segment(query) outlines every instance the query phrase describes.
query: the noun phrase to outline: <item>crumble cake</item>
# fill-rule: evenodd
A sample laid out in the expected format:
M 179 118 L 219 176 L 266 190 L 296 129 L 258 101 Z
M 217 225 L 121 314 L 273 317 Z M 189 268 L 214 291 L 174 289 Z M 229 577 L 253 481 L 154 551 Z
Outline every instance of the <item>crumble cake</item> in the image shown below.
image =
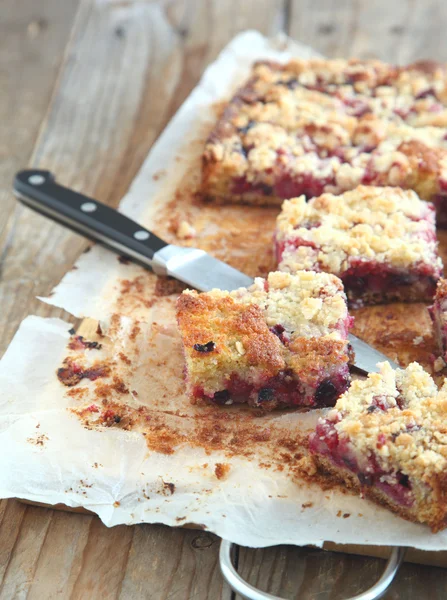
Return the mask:
M 188 394 L 193 402 L 206 401 L 219 404 L 246 403 L 269 410 L 277 407 L 296 406 L 333 406 L 338 396 L 346 390 L 350 381 L 348 363 L 350 348 L 347 337 L 352 320 L 348 313 L 342 282 L 334 275 L 302 271 L 292 274 L 278 272 L 270 273 L 267 279 L 257 278 L 252 286 L 230 292 L 215 290 L 205 293 L 188 290 L 184 291 L 177 301 L 177 316 L 185 357 Z
M 342 279 L 349 302 L 354 306 L 392 301 L 430 301 L 435 293 L 436 283 L 442 274 L 442 262 L 437 252 L 434 206 L 430 203 L 420 200 L 415 192 L 391 187 L 383 188 L 368 186 L 361 186 L 339 196 L 326 193 L 307 202 L 304 196 L 285 201 L 277 221 L 276 236 L 276 248 L 279 270 L 291 272 L 298 270 L 325 271 L 336 275 Z
M 315 432 L 309 438 L 310 450 L 314 457 L 319 470 L 328 477 L 344 482 L 347 487 L 389 508 L 408 520 L 428 524 L 435 533 L 447 526 L 447 382 L 439 392 L 433 380 L 418 363 L 412 363 L 404 370 L 393 371 L 388 363 L 381 363 L 379 373 L 370 374 L 367 379 L 354 381 L 348 391 L 338 399 L 336 406 L 318 421 Z
M 205 196 L 218 201 L 258 204 L 281 204 L 282 200 L 304 194 L 308 199 L 326 192 L 342 193 L 361 184 L 402 187 L 415 190 L 423 199 L 432 201 L 439 211 L 438 225 L 447 227 L 447 105 L 446 70 L 444 65 L 424 61 L 405 67 L 397 67 L 376 61 L 340 60 L 295 60 L 285 65 L 262 61 L 254 65 L 251 78 L 233 97 L 207 141 L 203 155 L 202 188 Z
M 439 351 L 439 355 L 442 360 L 440 366 L 443 367 L 447 362 L 447 279 L 441 279 L 438 283 L 433 305 L 429 307 L 429 311 L 433 324 L 435 338 Z

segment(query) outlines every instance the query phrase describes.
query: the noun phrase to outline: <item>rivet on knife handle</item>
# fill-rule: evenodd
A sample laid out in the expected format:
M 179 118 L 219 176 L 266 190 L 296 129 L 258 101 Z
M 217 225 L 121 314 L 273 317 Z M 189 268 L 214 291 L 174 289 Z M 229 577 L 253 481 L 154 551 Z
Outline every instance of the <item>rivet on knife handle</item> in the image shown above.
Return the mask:
M 82 235 L 107 246 L 118 252 L 151 266 L 154 253 L 169 245 L 157 236 L 134 221 L 110 207 L 98 201 L 56 183 L 54 176 L 49 171 L 41 170 L 27 170 L 17 173 L 14 182 L 14 190 L 19 199 L 27 206 Z

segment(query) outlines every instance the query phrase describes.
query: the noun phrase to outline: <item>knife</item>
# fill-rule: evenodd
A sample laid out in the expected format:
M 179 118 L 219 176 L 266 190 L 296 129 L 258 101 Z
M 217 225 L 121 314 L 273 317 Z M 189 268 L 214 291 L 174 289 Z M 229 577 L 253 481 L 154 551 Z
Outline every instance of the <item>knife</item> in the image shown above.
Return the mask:
M 253 283 L 253 279 L 203 251 L 199 249 L 181 247 L 167 243 L 150 231 L 111 207 L 58 184 L 51 172 L 44 170 L 25 170 L 16 174 L 13 185 L 15 194 L 20 201 L 28 207 L 84 236 L 146 267 L 150 267 L 157 275 L 173 277 L 200 291 L 208 291 L 215 288 L 231 291 L 240 287 L 247 287 Z M 377 362 L 388 361 L 394 369 L 400 367 L 383 354 L 350 333 L 349 340 L 355 352 L 355 361 L 353 366 L 365 373 L 377 372 Z

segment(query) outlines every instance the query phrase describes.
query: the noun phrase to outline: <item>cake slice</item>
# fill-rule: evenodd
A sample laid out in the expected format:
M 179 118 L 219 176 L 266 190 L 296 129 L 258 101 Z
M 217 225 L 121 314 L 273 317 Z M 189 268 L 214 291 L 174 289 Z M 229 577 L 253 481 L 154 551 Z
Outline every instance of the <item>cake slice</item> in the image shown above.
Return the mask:
M 433 298 L 442 270 L 442 261 L 438 255 L 435 224 L 435 214 L 433 205 L 419 199 L 415 192 L 398 188 L 383 188 L 368 186 L 360 186 L 339 196 L 326 193 L 307 202 L 304 196 L 285 201 L 277 222 L 276 237 L 276 251 L 280 270 L 293 273 L 298 270 L 308 270 L 329 272 L 341 278 L 344 284 L 348 299 L 352 306 L 357 306 L 395 301 L 429 301 Z
M 319 419 L 315 432 L 310 435 L 310 451 L 314 456 L 319 470 L 328 477 L 344 482 L 347 487 L 389 508 L 408 520 L 428 524 L 435 533 L 447 526 L 447 382 L 439 393 L 433 380 L 418 363 L 412 363 L 406 369 L 393 371 L 388 363 L 381 363 L 379 373 L 370 374 L 367 379 L 354 381 L 349 390 L 338 399 L 335 408 Z
M 430 315 L 432 319 L 433 323 L 435 339 L 439 350 L 439 355 L 444 363 L 447 363 L 447 279 L 441 279 L 438 283 L 433 305 L 429 309 Z
M 438 226 L 447 226 L 447 75 L 445 65 L 425 61 L 404 68 L 376 61 L 314 60 L 294 60 L 285 65 L 269 62 L 255 63 L 250 79 L 236 92 L 207 140 L 203 154 L 202 191 L 206 197 L 218 201 L 254 204 L 281 204 L 282 200 L 304 194 L 308 199 L 326 192 L 340 194 L 359 185 L 397 186 L 414 190 L 424 199 L 434 203 L 438 211 Z
M 188 394 L 193 402 L 206 401 L 221 404 L 244 403 L 267 409 L 291 406 L 333 406 L 338 396 L 346 390 L 350 380 L 348 362 L 350 348 L 347 339 L 348 330 L 351 324 L 342 283 L 337 277 L 327 274 L 302 271 L 293 275 L 279 272 L 270 273 L 267 279 L 257 278 L 252 286 L 231 292 L 216 290 L 204 293 L 187 290 L 177 300 L 177 316 L 185 357 Z

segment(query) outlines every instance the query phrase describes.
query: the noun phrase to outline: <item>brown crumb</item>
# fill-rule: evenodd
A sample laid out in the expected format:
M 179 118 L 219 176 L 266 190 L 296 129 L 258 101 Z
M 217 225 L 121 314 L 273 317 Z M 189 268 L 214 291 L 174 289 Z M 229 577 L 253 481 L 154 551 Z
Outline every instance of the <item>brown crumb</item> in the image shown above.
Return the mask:
M 175 484 L 170 482 L 167 482 L 163 481 L 163 489 L 168 491 L 172 495 L 174 494 L 175 490 Z
M 179 295 L 187 286 L 179 281 L 173 278 L 169 277 L 157 277 L 155 285 L 154 295 L 158 297 L 163 297 L 175 294 Z
M 154 181 L 158 181 L 158 180 L 166 175 L 166 170 L 164 169 L 160 169 L 160 170 L 154 173 L 152 177 Z
M 343 513 L 342 512 L 340 509 L 339 511 L 338 511 L 336 516 L 339 517 L 341 517 Z
M 141 331 L 139 324 L 135 324 L 132 329 L 130 336 L 129 335 L 130 340 L 134 341 Z
M 60 382 L 67 387 L 71 387 L 76 385 L 84 378 L 94 381 L 99 378 L 110 377 L 111 369 L 109 365 L 101 364 L 95 364 L 91 367 L 86 369 L 68 357 L 63 362 L 64 366 L 59 368 L 57 371 L 57 376 Z
M 305 509 L 309 508 L 313 506 L 313 502 L 302 503 L 302 508 Z
M 116 508 L 120 506 L 120 502 L 119 501 L 115 501 L 113 505 L 115 508 Z
M 351 516 L 350 513 L 344 513 L 343 516 L 344 519 L 349 518 Z
M 29 443 L 38 446 L 44 446 L 45 442 L 49 439 L 45 434 L 41 434 L 35 438 L 28 438 L 27 441 Z
M 119 353 L 119 359 L 120 357 L 121 361 L 128 365 L 132 364 L 131 363 L 131 360 L 122 352 Z
M 225 478 L 228 474 L 231 468 L 231 466 L 227 463 L 216 463 L 215 468 L 215 473 L 216 477 L 220 480 Z

